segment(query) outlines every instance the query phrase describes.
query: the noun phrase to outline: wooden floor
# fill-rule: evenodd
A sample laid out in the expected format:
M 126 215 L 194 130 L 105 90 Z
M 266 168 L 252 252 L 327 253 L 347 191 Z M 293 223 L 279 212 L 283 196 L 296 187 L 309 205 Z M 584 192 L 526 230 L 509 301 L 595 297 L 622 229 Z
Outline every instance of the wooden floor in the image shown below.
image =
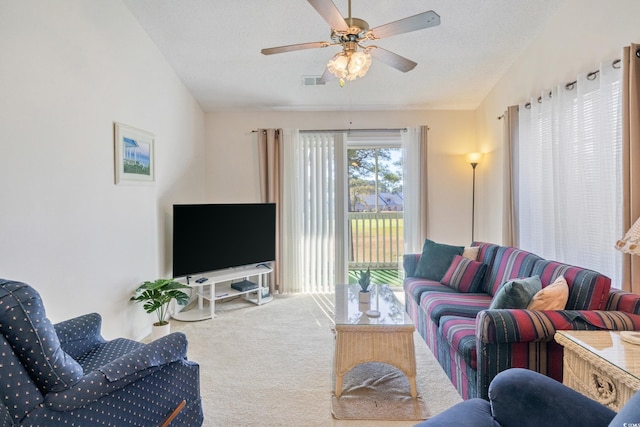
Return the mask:
M 371 283 L 382 284 L 387 284 L 394 287 L 402 287 L 402 278 L 399 277 L 399 272 L 396 270 L 371 270 Z M 349 270 L 349 283 L 358 283 L 358 275 L 360 270 Z

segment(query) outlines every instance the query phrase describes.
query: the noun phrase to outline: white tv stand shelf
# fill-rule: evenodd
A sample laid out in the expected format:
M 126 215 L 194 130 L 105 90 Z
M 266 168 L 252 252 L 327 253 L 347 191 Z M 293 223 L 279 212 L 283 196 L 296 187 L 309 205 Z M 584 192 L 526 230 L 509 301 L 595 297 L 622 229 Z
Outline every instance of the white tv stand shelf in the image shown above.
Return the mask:
M 249 266 L 226 269 L 191 277 L 188 284 L 186 278 L 177 281 L 186 284 L 195 290 L 197 298 L 197 308 L 184 308 L 174 303 L 171 315 L 174 319 L 184 321 L 196 321 L 208 319 L 215 317 L 215 301 L 233 297 L 240 295 L 244 295 L 245 300 L 249 301 L 255 304 L 260 305 L 271 301 L 273 297 L 271 295 L 263 296 L 263 275 L 271 273 L 273 269 L 263 264 L 256 266 Z M 225 282 L 230 282 L 237 279 L 242 279 L 249 280 L 249 278 L 257 275 L 257 281 L 258 287 L 247 291 L 241 291 L 231 288 L 231 283 L 222 284 Z M 205 276 L 208 280 L 201 283 L 195 281 Z M 204 300 L 209 301 L 208 307 L 204 307 Z

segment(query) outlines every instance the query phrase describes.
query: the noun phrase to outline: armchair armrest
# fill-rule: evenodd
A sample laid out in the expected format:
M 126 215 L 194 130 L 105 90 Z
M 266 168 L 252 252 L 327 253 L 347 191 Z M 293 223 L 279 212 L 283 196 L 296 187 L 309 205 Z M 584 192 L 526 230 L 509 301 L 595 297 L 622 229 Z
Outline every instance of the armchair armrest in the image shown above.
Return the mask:
M 187 340 L 183 333 L 175 332 L 143 346 L 118 358 L 98 369 L 85 375 L 79 382 L 69 389 L 59 392 L 47 393 L 44 404 L 54 410 L 61 411 L 72 410 L 89 404 L 108 394 L 112 393 L 174 362 L 186 362 Z
M 97 313 L 91 313 L 57 323 L 54 327 L 62 348 L 65 352 L 75 359 L 86 353 L 92 348 L 98 344 L 105 342 L 104 338 L 101 335 L 101 316 Z
M 541 426 L 545 425 L 572 426 L 606 426 L 613 419 L 616 413 L 605 406 L 586 397 L 555 380 L 526 369 L 510 369 L 497 375 L 490 386 L 489 396 L 495 420 L 502 426 Z

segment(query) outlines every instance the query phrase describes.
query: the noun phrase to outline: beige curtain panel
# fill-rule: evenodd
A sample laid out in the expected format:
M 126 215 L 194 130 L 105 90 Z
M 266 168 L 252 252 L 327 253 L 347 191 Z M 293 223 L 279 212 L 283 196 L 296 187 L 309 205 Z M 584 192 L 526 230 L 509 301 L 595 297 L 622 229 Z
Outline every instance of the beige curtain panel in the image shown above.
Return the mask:
M 276 203 L 276 258 L 273 268 L 273 272 L 269 277 L 269 288 L 271 293 L 277 291 L 281 293 L 285 290 L 281 288 L 281 272 L 278 264 L 281 257 L 281 207 L 282 193 L 281 180 L 282 172 L 281 149 L 283 134 L 282 129 L 258 129 L 257 133 L 258 137 L 260 189 L 262 203 Z
M 426 239 L 429 235 L 429 231 L 428 226 L 429 222 L 428 213 L 428 167 L 428 126 L 421 126 L 420 129 L 420 192 L 421 197 L 419 202 L 420 204 L 420 210 L 423 214 L 420 219 L 419 230 L 423 238 L 422 240 Z
M 517 173 L 514 148 L 517 144 L 518 136 L 518 123 L 519 119 L 518 110 L 518 106 L 511 106 L 504 112 L 503 119 L 503 152 L 504 182 L 503 193 L 504 197 L 503 212 L 503 235 L 502 237 L 503 245 L 518 247 L 517 220 L 516 200 L 517 191 L 514 187 L 514 178 Z
M 623 136 L 623 157 L 624 229 L 628 230 L 640 216 L 640 44 L 633 44 L 624 48 L 623 57 L 623 122 L 622 126 Z M 623 289 L 635 293 L 640 293 L 640 257 L 625 254 L 623 268 Z

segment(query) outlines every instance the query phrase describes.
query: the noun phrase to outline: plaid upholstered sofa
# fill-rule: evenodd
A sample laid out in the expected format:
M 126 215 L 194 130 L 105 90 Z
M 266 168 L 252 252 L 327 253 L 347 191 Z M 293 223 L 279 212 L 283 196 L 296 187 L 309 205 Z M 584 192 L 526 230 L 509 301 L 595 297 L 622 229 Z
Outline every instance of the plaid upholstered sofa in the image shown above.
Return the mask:
M 184 334 L 174 333 L 145 345 L 138 342 L 122 338 L 107 341 L 100 336 L 101 318 L 95 312 L 53 325 L 48 319 L 39 294 L 35 289 L 24 283 L 0 279 L 0 426 L 113 426 L 146 426 L 196 427 L 202 425 L 203 421 L 199 382 L 199 366 L 186 358 L 187 342 Z
M 476 241 L 472 246 L 478 247 L 476 261 L 485 266 L 481 280 L 467 288 L 453 287 L 435 280 L 415 276 L 422 254 L 408 254 L 404 256 L 404 285 L 406 308 L 417 329 L 463 399 L 478 397 L 487 399 L 489 382 L 500 372 L 512 367 L 525 368 L 539 372 L 562 382 L 563 348 L 553 340 L 556 330 L 640 330 L 640 296 L 611 288 L 611 280 L 598 272 L 545 259 L 520 249 Z M 568 300 L 564 310 L 537 311 L 524 309 L 488 309 L 503 284 L 512 279 L 529 277 L 538 275 L 543 288 L 554 282 L 560 275 L 565 277 L 569 290 Z

